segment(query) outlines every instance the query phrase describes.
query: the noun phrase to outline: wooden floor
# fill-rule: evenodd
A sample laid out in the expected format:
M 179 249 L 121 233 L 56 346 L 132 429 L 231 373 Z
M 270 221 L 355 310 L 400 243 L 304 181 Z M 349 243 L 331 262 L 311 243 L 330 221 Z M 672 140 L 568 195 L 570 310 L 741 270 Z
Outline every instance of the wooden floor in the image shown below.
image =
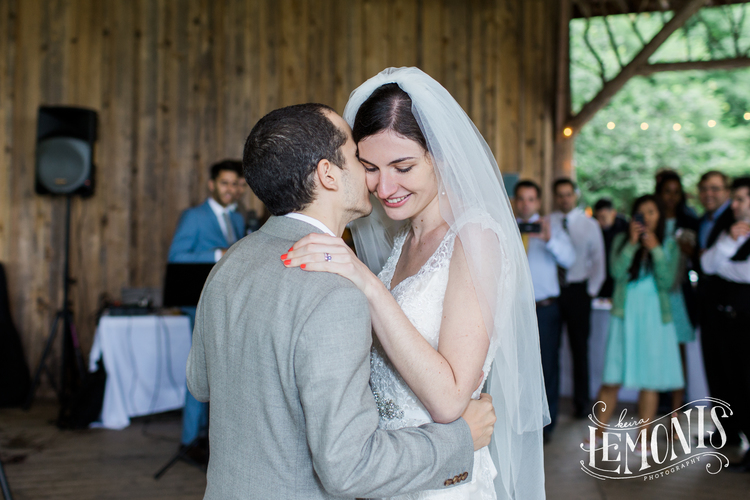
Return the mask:
M 179 462 L 157 482 L 152 476 L 176 450 L 182 424 L 178 413 L 160 415 L 147 419 L 136 419 L 131 426 L 121 431 L 94 429 L 82 431 L 60 431 L 52 424 L 58 407 L 52 403 L 37 402 L 30 412 L 13 409 L 0 411 L 0 452 L 15 500 L 50 499 L 61 500 L 114 499 L 201 499 L 205 488 L 205 477 L 201 471 Z M 579 448 L 580 439 L 586 435 L 587 421 L 575 421 L 562 414 L 552 441 L 545 449 L 547 498 L 566 500 L 658 500 L 747 499 L 750 495 L 750 474 L 738 474 L 725 471 L 715 475 L 709 475 L 703 467 L 691 467 L 666 477 L 651 481 L 631 480 L 597 480 L 582 472 L 579 463 L 586 456 Z M 731 461 L 736 458 L 736 450 L 725 450 Z

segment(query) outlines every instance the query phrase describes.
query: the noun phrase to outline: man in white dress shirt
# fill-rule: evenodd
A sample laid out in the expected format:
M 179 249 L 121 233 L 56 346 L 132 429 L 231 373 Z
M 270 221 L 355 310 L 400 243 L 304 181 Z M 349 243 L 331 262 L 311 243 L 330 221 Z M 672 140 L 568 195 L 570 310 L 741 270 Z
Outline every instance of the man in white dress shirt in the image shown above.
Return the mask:
M 728 229 L 721 232 L 716 241 L 701 257 L 701 264 L 704 275 L 711 280 L 717 309 L 712 317 L 717 324 L 713 325 L 714 337 L 713 342 L 719 364 L 709 365 L 711 369 L 720 373 L 712 373 L 710 389 L 713 396 L 726 401 L 732 406 L 737 430 L 750 437 L 750 366 L 747 361 L 747 355 L 750 350 L 750 177 L 741 177 L 733 181 L 731 207 L 735 221 Z M 750 471 L 750 451 L 734 469 L 746 472 Z
M 534 289 L 539 330 L 543 372 L 551 419 L 551 423 L 544 428 L 544 442 L 549 441 L 556 422 L 559 397 L 559 353 L 561 340 L 562 326 L 558 302 L 560 291 L 558 280 L 558 267 L 568 269 L 575 261 L 575 251 L 569 235 L 563 228 L 559 221 L 552 225 L 548 219 L 539 216 L 541 189 L 534 181 L 522 180 L 517 183 L 514 189 L 515 212 L 528 258 Z
M 599 224 L 592 218 L 588 217 L 582 209 L 578 207 L 578 196 L 576 184 L 570 178 L 561 178 L 554 182 L 553 189 L 555 203 L 557 210 L 550 215 L 550 220 L 553 225 L 561 225 L 569 234 L 576 252 L 576 261 L 568 269 L 559 271 L 561 290 L 559 302 L 562 321 L 566 324 L 573 360 L 574 395 L 573 393 L 574 415 L 578 418 L 583 418 L 590 413 L 589 398 L 589 373 L 588 342 L 590 331 L 591 299 L 596 296 L 606 278 L 606 264 L 603 235 Z

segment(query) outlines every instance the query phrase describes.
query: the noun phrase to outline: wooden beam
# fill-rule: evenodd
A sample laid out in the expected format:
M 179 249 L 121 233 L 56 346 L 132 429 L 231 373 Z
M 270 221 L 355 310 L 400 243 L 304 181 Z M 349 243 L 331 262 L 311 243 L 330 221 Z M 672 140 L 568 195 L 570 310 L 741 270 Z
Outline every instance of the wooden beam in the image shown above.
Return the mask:
M 750 67 L 750 57 L 740 57 L 736 58 L 722 59 L 714 60 L 677 62 L 665 63 L 647 64 L 638 68 L 637 74 L 641 76 L 647 76 L 658 72 L 673 71 L 696 70 L 723 70 Z
M 705 4 L 707 0 L 688 0 L 680 10 L 675 11 L 674 16 L 663 27 L 621 71 L 616 77 L 605 83 L 599 93 L 581 109 L 579 113 L 571 118 L 568 123 L 575 134 L 600 110 L 607 105 L 610 100 L 633 76 L 637 75 L 640 67 L 646 64 L 648 60 L 665 41 Z

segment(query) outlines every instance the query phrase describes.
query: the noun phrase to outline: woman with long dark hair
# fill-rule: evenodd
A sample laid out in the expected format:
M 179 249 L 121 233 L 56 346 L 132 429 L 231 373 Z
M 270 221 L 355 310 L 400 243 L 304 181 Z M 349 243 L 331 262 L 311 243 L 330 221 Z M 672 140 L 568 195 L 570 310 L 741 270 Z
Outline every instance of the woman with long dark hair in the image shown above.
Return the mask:
M 609 333 L 606 350 L 603 382 L 598 399 L 604 403 L 599 420 L 606 426 L 614 411 L 620 386 L 640 390 L 638 406 L 639 419 L 650 423 L 656 414 L 658 403 L 658 392 L 684 388 L 684 379 L 669 297 L 675 278 L 680 251 L 674 239 L 665 237 L 665 223 L 658 199 L 650 194 L 639 198 L 634 202 L 629 232 L 618 235 L 613 242 L 610 271 L 615 281 Z
M 663 216 L 665 223 L 665 237 L 674 238 L 681 250 L 679 262 L 673 286 L 669 296 L 683 367 L 683 375 L 686 375 L 686 357 L 685 344 L 695 340 L 695 328 L 696 318 L 691 318 L 689 314 L 688 305 L 692 305 L 691 310 L 697 311 L 695 293 L 689 279 L 689 271 L 694 267 L 690 259 L 694 255 L 695 245 L 697 240 L 698 220 L 693 212 L 686 204 L 686 198 L 679 174 L 672 170 L 663 170 L 656 175 L 656 182 L 655 195 L 659 200 L 664 211 Z M 684 389 L 673 391 L 672 398 L 672 408 L 677 410 L 684 402 Z

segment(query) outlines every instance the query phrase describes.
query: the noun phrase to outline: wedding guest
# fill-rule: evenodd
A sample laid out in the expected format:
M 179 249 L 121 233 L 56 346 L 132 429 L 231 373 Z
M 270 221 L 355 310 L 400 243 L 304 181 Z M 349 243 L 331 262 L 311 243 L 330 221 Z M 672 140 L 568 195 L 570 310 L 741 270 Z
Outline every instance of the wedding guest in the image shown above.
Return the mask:
M 664 211 L 663 216 L 665 220 L 665 237 L 675 239 L 681 251 L 675 281 L 669 296 L 673 319 L 677 335 L 683 367 L 683 375 L 687 376 L 685 343 L 695 341 L 695 329 L 694 322 L 697 318 L 689 316 L 688 310 L 697 310 L 695 293 L 689 278 L 689 272 L 693 267 L 690 257 L 694 254 L 698 228 L 698 218 L 686 204 L 686 198 L 679 174 L 671 170 L 663 170 L 656 175 L 655 195 L 659 200 Z M 684 402 L 684 389 L 672 392 L 672 409 L 678 409 Z
M 627 232 L 628 228 L 628 222 L 626 218 L 618 212 L 609 198 L 600 198 L 594 206 L 593 214 L 601 228 L 605 245 L 606 278 L 597 295 L 598 298 L 611 299 L 614 285 L 614 282 L 609 272 L 609 259 L 613 240 L 616 235 L 623 232 Z
M 588 341 L 590 333 L 591 299 L 597 295 L 606 278 L 604 242 L 601 230 L 597 222 L 588 216 L 578 205 L 578 194 L 576 184 L 569 178 L 561 178 L 554 182 L 553 189 L 557 211 L 550 214 L 550 224 L 559 225 L 570 235 L 576 254 L 576 261 L 569 269 L 558 269 L 561 288 L 559 303 L 562 320 L 566 324 L 573 360 L 573 369 L 574 389 L 573 393 L 574 411 L 575 418 L 584 418 L 590 413 L 589 400 L 589 374 Z
M 729 227 L 733 221 L 733 212 L 729 210 L 730 202 L 729 178 L 722 172 L 712 170 L 703 174 L 698 182 L 699 200 L 705 211 L 699 222 L 699 229 L 698 240 L 700 249 L 704 250 L 712 246 L 721 232 Z
M 736 221 L 719 235 L 715 244 L 702 255 L 701 262 L 705 276 L 710 276 L 717 294 L 716 331 L 723 333 L 716 340 L 717 356 L 722 362 L 714 368 L 721 371 L 719 381 L 723 385 L 710 387 L 713 395 L 715 388 L 734 409 L 734 419 L 738 430 L 750 437 L 750 367 L 747 357 L 750 347 L 750 260 L 750 177 L 739 177 L 733 182 L 731 208 Z M 750 471 L 750 450 L 735 469 L 746 472 Z
M 699 274 L 698 287 L 699 318 L 701 347 L 705 371 L 710 395 L 726 401 L 730 395 L 724 392 L 727 387 L 731 387 L 731 382 L 726 379 L 726 361 L 723 357 L 724 347 L 728 341 L 726 337 L 727 333 L 720 327 L 722 318 L 718 311 L 720 304 L 717 300 L 721 293 L 723 284 L 712 275 L 703 272 L 701 266 L 701 255 L 713 246 L 722 232 L 730 228 L 735 221 L 730 198 L 729 179 L 724 173 L 715 170 L 704 173 L 698 183 L 699 200 L 705 211 L 699 222 L 698 246 L 693 258 Z M 727 443 L 733 447 L 742 443 L 736 419 L 727 419 L 724 426 L 727 436 Z
M 515 213 L 521 230 L 523 243 L 527 253 L 536 302 L 536 313 L 539 330 L 542 365 L 546 392 L 550 411 L 551 423 L 544 428 L 543 435 L 545 443 L 549 441 L 555 426 L 558 409 L 560 380 L 559 375 L 559 363 L 562 326 L 558 301 L 560 290 L 557 272 L 557 267 L 568 268 L 575 262 L 575 251 L 569 235 L 560 224 L 552 225 L 548 219 L 539 216 L 541 192 L 540 186 L 531 180 L 521 180 L 515 185 L 514 192 Z M 529 226 L 536 223 L 539 228 Z
M 245 224 L 242 216 L 234 211 L 239 193 L 239 185 L 244 182 L 241 162 L 226 160 L 212 165 L 208 185 L 210 195 L 203 204 L 184 211 L 177 226 L 168 254 L 168 261 L 175 263 L 209 263 L 218 262 L 230 246 L 245 235 Z M 208 420 L 208 404 L 197 401 L 190 392 L 186 391 L 180 452 L 188 454 L 194 461 L 207 462 L 207 443 L 201 442 L 199 447 L 189 446 L 199 437 L 205 437 Z M 182 310 L 189 316 L 191 323 L 191 332 L 194 325 L 196 307 L 187 307 Z
M 665 237 L 665 224 L 657 198 L 646 194 L 635 201 L 628 233 L 618 235 L 614 240 L 611 261 L 611 271 L 615 281 L 612 312 L 606 349 L 603 379 L 598 399 L 605 404 L 601 413 L 597 410 L 601 422 L 607 425 L 615 409 L 619 388 L 623 386 L 640 390 L 638 405 L 639 418 L 652 422 L 658 408 L 658 391 L 679 389 L 685 385 L 669 297 L 669 293 L 673 285 L 680 251 L 675 241 Z

